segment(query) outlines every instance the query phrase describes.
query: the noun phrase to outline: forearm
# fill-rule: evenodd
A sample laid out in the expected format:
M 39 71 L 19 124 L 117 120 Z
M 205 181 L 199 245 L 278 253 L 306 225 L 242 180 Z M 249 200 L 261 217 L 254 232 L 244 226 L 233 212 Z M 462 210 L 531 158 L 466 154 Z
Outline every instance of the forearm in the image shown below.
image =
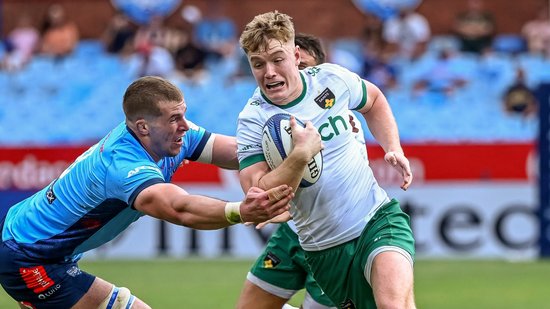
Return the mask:
M 217 199 L 196 195 L 189 195 L 186 191 L 179 187 L 172 184 L 162 183 L 148 187 L 138 194 L 133 206 L 139 211 L 156 218 L 180 225 L 198 229 L 216 229 L 225 227 L 231 224 L 226 218 L 225 211 L 226 202 Z
M 303 175 L 303 172 L 307 165 L 307 161 L 300 157 L 296 156 L 291 153 L 278 167 L 261 177 L 258 182 L 259 187 L 265 190 L 275 187 L 282 184 L 286 184 L 293 188 L 298 188 Z
M 226 216 L 225 210 L 227 202 L 203 196 L 193 195 L 187 195 L 180 198 L 173 199 L 173 204 L 172 208 L 175 209 L 177 221 L 172 223 L 196 229 L 205 230 L 210 230 L 223 228 L 232 225 L 228 220 Z

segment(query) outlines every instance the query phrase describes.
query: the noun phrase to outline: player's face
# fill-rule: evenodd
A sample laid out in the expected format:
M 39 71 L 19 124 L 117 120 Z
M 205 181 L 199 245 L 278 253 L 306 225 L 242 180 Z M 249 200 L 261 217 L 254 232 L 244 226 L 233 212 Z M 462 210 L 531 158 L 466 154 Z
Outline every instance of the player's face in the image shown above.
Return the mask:
M 251 69 L 256 81 L 262 92 L 269 100 L 278 105 L 284 105 L 299 97 L 303 88 L 298 68 L 299 58 L 299 52 L 297 47 L 291 42 L 283 43 L 274 39 L 270 39 L 267 50 L 248 54 L 248 58 Z
M 307 50 L 301 48 L 299 49 L 300 57 L 300 61 L 298 66 L 301 71 L 307 67 L 309 67 L 314 66 L 318 64 L 316 58 L 311 55 Z
M 148 122 L 149 126 L 149 130 L 150 144 L 149 149 L 153 158 L 157 161 L 164 157 L 171 156 L 176 156 L 180 151 L 183 144 L 183 140 L 182 138 L 189 129 L 189 125 L 185 117 L 185 113 L 187 108 L 184 99 L 180 102 L 169 102 L 160 104 L 161 116 L 155 118 Z

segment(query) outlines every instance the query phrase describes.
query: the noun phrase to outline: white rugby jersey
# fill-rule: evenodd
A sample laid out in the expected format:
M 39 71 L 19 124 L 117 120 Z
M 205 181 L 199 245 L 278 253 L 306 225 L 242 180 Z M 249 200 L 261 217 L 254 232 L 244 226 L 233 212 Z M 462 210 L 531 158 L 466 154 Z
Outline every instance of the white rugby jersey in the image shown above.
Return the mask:
M 325 63 L 315 67 L 310 67 L 300 72 L 303 85 L 303 92 L 297 99 L 283 106 L 278 106 L 270 102 L 258 88 L 239 115 L 237 132 L 238 154 L 241 169 L 265 160 L 261 146 L 263 124 L 273 115 L 279 113 L 289 113 L 303 121 L 311 121 L 318 130 L 325 146 L 323 152 L 323 170 L 320 178 L 313 186 L 298 189 L 291 205 L 290 211 L 296 225 L 301 245 L 305 250 L 316 251 L 330 248 L 358 237 L 374 213 L 380 206 L 389 201 L 387 194 L 378 184 L 369 166 L 365 154 L 365 150 L 357 146 L 355 130 L 361 129 L 359 125 L 352 126 L 350 122 L 350 110 L 358 110 L 366 104 L 367 93 L 365 85 L 357 74 L 337 65 Z

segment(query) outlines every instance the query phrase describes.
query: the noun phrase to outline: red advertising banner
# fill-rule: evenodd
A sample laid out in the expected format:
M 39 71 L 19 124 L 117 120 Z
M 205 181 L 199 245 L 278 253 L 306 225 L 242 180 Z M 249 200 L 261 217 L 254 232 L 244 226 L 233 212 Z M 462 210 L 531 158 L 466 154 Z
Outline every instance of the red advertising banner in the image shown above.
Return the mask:
M 416 144 L 411 144 L 403 146 L 406 155 L 410 161 L 414 176 L 416 182 L 451 181 L 523 181 L 532 180 L 536 177 L 538 160 L 536 148 L 534 143 L 507 143 L 505 144 Z M 384 182 L 385 176 L 384 170 L 388 170 L 388 166 L 383 160 L 384 153 L 380 146 L 370 145 L 367 147 L 372 168 L 379 181 Z M 393 170 L 391 175 L 397 174 Z
M 534 143 L 522 143 L 508 144 L 436 144 L 432 145 L 416 144 L 405 145 L 404 150 L 411 163 L 416 182 L 461 181 L 527 181 L 533 179 L 536 175 L 536 149 Z M 14 189 L 19 190 L 32 190 L 42 188 L 55 178 L 88 147 L 52 147 L 50 148 L 0 148 L 0 190 Z M 222 180 L 219 169 L 211 165 L 191 162 L 174 175 L 173 182 L 178 183 L 210 184 L 220 184 Z M 370 163 L 381 184 L 398 182 L 398 175 L 383 160 L 383 150 L 377 145 L 368 145 Z

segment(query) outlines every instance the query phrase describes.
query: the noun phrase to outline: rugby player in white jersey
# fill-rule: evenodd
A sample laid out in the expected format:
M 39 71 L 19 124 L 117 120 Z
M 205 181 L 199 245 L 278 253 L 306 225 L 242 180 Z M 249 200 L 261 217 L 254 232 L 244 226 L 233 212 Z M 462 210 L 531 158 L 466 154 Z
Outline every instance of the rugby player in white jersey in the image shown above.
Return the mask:
M 315 280 L 335 305 L 344 308 L 415 308 L 413 286 L 414 240 L 407 215 L 403 213 L 397 200 L 391 199 L 379 185 L 355 140 L 354 128 L 347 120 L 350 110 L 355 110 L 362 114 L 371 132 L 386 153 L 384 159 L 403 176 L 402 189 L 406 190 L 413 180 L 410 165 L 401 147 L 396 123 L 386 98 L 376 86 L 362 79 L 357 75 L 337 65 L 323 64 L 300 71 L 298 67 L 300 56 L 299 50 L 294 43 L 294 28 L 290 17 L 275 11 L 256 16 L 245 28 L 240 39 L 241 46 L 247 55 L 251 69 L 259 87 L 239 115 L 237 134 L 241 184 L 245 190 L 252 186 L 269 188 L 283 183 L 298 188 L 304 169 L 313 156 L 323 149 L 323 169 L 321 178 L 313 186 L 298 189 L 290 211 L 298 232 L 300 244 L 304 251 L 306 260 Z M 261 147 L 261 128 L 268 118 L 277 113 L 288 113 L 306 122 L 306 127 L 302 129 L 292 117 L 291 124 L 294 146 L 293 150 L 280 166 L 271 171 L 265 161 Z
M 305 294 L 301 309 L 322 309 L 335 308 L 333 304 L 314 280 L 305 260 L 303 249 L 300 247 L 295 225 L 290 220 L 287 224 L 283 221 L 270 238 L 264 251 L 257 259 L 249 272 L 239 299 L 238 307 L 252 307 L 256 306 L 266 309 L 271 308 L 275 309 L 282 308 L 288 309 L 295 308 L 286 303 L 297 291 L 305 288 Z M 295 44 L 299 47 L 300 61 L 298 66 L 300 70 L 326 62 L 326 54 L 319 39 L 315 36 L 298 32 L 295 36 Z M 364 133 L 361 124 L 354 113 L 349 111 L 349 122 L 356 128 L 354 132 L 358 145 L 363 152 L 366 160 L 367 156 Z M 283 219 L 277 217 L 274 222 Z

